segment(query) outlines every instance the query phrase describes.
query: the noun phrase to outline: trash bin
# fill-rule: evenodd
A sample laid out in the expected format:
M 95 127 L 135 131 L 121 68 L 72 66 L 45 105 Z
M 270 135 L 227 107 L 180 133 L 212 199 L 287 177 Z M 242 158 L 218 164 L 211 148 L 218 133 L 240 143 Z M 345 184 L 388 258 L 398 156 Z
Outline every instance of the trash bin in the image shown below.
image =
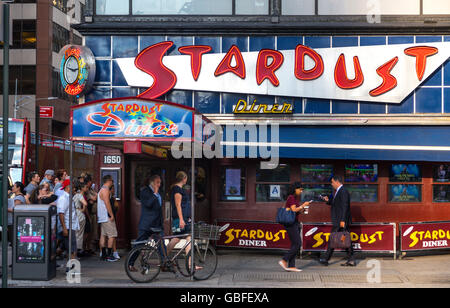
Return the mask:
M 57 210 L 55 205 L 19 205 L 14 208 L 14 229 L 12 263 L 12 280 L 50 280 L 56 276 L 56 244 Z

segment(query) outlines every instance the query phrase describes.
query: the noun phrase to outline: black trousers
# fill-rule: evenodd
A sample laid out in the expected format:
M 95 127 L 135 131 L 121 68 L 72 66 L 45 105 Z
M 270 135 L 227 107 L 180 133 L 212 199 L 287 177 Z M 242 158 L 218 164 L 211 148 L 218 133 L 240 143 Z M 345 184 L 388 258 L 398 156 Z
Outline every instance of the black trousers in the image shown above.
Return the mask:
M 286 227 L 287 233 L 291 242 L 291 247 L 289 251 L 283 256 L 283 260 L 287 262 L 288 263 L 288 267 L 295 267 L 295 260 L 297 253 L 298 253 L 301 246 L 301 239 L 300 234 L 299 223 L 296 221 L 293 225 Z
M 353 245 L 351 245 L 349 246 L 351 247 L 346 249 L 347 257 L 347 261 L 350 262 L 354 262 L 354 254 Z M 323 259 L 328 260 L 326 261 L 330 260 L 331 256 L 333 255 L 334 249 L 335 248 L 331 248 L 329 244 L 328 247 Z M 331 232 L 338 232 L 340 229 L 340 227 L 333 227 Z M 350 232 L 349 229 L 344 229 L 349 232 Z
M 145 241 L 149 239 L 152 235 L 156 241 L 160 239 L 163 235 L 163 233 L 159 234 L 150 231 L 140 230 L 138 232 L 138 238 L 134 241 L 138 242 L 141 241 Z M 159 246 L 158 247 L 159 254 L 160 254 L 163 260 L 164 260 L 167 253 L 166 247 L 163 239 L 161 242 Z M 138 256 L 137 252 L 130 257 L 128 266 L 134 266 L 134 264 Z

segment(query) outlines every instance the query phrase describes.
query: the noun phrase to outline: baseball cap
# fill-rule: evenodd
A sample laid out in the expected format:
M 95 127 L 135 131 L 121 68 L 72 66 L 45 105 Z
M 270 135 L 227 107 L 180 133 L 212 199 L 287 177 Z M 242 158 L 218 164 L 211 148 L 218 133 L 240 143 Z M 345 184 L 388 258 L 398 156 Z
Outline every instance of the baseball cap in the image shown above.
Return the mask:
M 47 170 L 46 170 L 44 175 L 49 175 L 54 176 L 54 170 L 49 170 L 51 169 Z
M 68 186 L 70 185 L 70 179 L 67 179 L 63 181 L 61 189 L 63 189 Z

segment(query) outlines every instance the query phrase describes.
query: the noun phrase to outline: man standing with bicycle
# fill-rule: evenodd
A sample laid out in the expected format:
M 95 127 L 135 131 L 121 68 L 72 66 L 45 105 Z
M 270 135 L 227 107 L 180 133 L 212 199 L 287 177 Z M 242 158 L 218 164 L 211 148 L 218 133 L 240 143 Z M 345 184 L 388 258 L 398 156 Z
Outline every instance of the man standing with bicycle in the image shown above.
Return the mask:
M 161 184 L 161 179 L 159 175 L 153 175 L 147 181 L 148 185 L 144 186 L 140 191 L 141 211 L 141 215 L 138 227 L 138 237 L 135 242 L 146 241 L 152 236 L 159 237 L 163 235 L 163 224 L 162 201 L 159 191 Z M 128 265 L 129 271 L 137 271 L 133 266 L 138 255 L 131 257 Z M 164 243 L 162 243 L 161 247 L 157 247 L 163 259 L 165 255 L 163 251 L 164 247 Z

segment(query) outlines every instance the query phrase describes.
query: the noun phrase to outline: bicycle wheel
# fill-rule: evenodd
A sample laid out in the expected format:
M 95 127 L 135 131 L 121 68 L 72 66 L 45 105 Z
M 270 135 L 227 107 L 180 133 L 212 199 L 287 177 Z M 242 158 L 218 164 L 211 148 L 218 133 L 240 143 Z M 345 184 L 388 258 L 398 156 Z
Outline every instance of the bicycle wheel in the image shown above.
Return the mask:
M 195 280 L 205 280 L 211 277 L 215 273 L 217 266 L 217 256 L 215 250 L 210 243 L 195 243 L 194 262 L 194 267 L 200 267 L 201 269 L 194 270 L 193 276 Z M 191 274 L 191 269 L 189 265 L 189 260 L 191 255 L 190 252 L 186 259 L 186 267 Z
M 132 280 L 137 283 L 146 283 L 152 281 L 159 273 L 161 268 L 162 260 L 157 248 L 151 246 L 145 245 L 141 245 L 133 248 L 129 253 L 125 261 L 125 270 L 128 277 Z M 135 271 L 130 269 L 129 265 L 134 266 Z M 135 260 L 133 265 L 132 263 L 133 259 Z

